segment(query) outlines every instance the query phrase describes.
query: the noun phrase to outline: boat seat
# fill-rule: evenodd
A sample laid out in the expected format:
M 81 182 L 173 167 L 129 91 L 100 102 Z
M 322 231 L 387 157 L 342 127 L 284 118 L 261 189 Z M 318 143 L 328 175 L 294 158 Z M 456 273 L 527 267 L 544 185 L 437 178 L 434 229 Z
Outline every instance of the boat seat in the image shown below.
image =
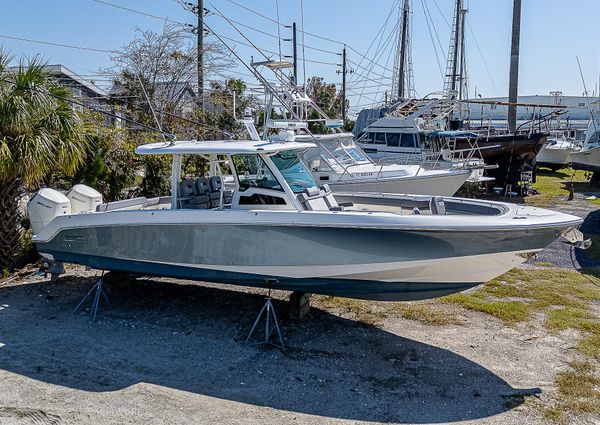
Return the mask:
M 210 183 L 208 179 L 204 177 L 200 177 L 195 180 L 194 186 L 195 190 L 196 196 L 203 195 L 208 197 L 209 207 L 210 208 L 218 207 L 219 205 L 220 193 L 213 193 Z
M 232 197 L 232 191 L 224 189 L 223 181 L 221 176 L 212 176 L 209 180 L 209 184 L 210 190 L 209 195 L 211 199 L 211 203 L 214 207 L 218 207 L 220 203 L 221 193 L 223 191 L 223 204 L 230 204 Z
M 317 211 L 328 211 L 330 207 L 328 205 L 325 200 L 323 195 L 319 189 L 315 188 L 307 188 L 302 192 L 297 197 L 306 210 Z
M 446 210 L 444 201 L 443 197 L 437 196 L 433 196 L 430 201 L 430 203 L 429 208 L 432 215 L 444 215 L 446 214 Z
M 321 194 L 330 211 L 343 211 L 345 206 L 353 206 L 351 205 L 340 205 L 335 198 L 328 184 L 324 184 L 321 188 L 320 194 Z
M 191 180 L 183 180 L 179 185 L 179 193 L 178 202 L 180 208 L 189 209 L 203 209 L 210 208 L 210 200 L 208 195 L 202 193 L 198 193 L 195 182 Z

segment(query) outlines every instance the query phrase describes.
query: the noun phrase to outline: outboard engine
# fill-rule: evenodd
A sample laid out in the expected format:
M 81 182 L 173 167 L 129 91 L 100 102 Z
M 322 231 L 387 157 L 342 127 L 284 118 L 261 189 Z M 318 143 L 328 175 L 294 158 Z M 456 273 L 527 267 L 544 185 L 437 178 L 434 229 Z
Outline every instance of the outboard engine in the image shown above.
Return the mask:
M 70 189 L 66 196 L 70 200 L 72 213 L 89 212 L 96 211 L 96 207 L 103 202 L 101 193 L 90 187 L 82 184 L 77 184 Z
M 71 202 L 65 195 L 60 192 L 50 188 L 44 188 L 39 190 L 27 204 L 27 209 L 34 235 L 37 234 L 56 217 L 58 216 L 71 214 Z

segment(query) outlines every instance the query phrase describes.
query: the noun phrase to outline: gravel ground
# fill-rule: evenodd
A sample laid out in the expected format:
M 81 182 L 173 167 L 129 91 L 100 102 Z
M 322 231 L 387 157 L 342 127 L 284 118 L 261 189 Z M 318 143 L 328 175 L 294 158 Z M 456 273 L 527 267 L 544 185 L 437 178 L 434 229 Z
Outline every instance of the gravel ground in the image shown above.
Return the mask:
M 167 279 L 139 279 L 114 282 L 109 285 L 112 308 L 103 305 L 96 323 L 91 322 L 86 309 L 74 314 L 70 313 L 93 284 L 98 273 L 75 267 L 54 284 L 28 270 L 0 285 L 0 424 L 90 424 L 291 423 L 306 424 L 367 423 L 429 423 L 506 424 L 543 423 L 535 405 L 554 398 L 554 377 L 572 357 L 575 336 L 567 332 L 552 337 L 534 322 L 509 328 L 486 315 L 461 310 L 461 325 L 431 326 L 399 318 L 387 319 L 377 326 L 346 318 L 344 313 L 320 308 L 319 297 L 314 297 L 311 313 L 302 321 L 289 321 L 286 314 L 285 293 L 276 292 L 276 305 L 288 349 L 284 351 L 243 342 L 263 302 L 264 291 Z M 548 261 L 563 267 L 578 267 L 590 261 L 558 241 L 541 253 L 535 261 Z M 597 228 L 598 214 L 592 212 L 585 224 Z M 585 216 L 588 211 L 576 207 L 570 211 Z

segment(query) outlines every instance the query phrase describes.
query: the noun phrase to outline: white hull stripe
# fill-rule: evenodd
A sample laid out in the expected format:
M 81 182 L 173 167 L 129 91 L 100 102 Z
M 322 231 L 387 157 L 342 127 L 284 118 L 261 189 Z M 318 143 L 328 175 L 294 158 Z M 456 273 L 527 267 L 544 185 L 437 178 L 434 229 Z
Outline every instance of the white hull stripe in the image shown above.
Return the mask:
M 299 279 L 306 278 L 348 279 L 363 280 L 375 280 L 387 282 L 454 283 L 469 282 L 486 282 L 510 270 L 525 261 L 526 257 L 519 254 L 532 253 L 540 250 L 528 250 L 499 253 L 410 261 L 357 264 L 314 266 L 254 266 L 232 265 L 217 265 L 161 262 L 157 261 L 152 263 L 190 268 L 207 269 L 228 272 L 286 277 Z

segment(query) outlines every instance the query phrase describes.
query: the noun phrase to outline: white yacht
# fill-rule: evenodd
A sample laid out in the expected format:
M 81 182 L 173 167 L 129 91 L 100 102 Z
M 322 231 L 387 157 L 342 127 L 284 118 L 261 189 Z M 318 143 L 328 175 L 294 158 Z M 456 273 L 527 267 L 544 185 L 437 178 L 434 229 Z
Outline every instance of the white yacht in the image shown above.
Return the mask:
M 484 175 L 484 170 L 498 167 L 494 165 L 487 165 L 481 157 L 481 150 L 478 145 L 478 135 L 467 131 L 426 131 L 420 128 L 423 123 L 420 115 L 426 113 L 428 109 L 438 104 L 434 101 L 432 106 L 426 105 L 423 109 L 412 113 L 408 116 L 387 116 L 380 118 L 361 130 L 357 137 L 357 145 L 368 155 L 376 161 L 400 164 L 418 164 L 429 170 L 468 170 L 470 174 L 467 180 L 472 183 L 478 183 L 495 180 Z M 457 147 L 455 141 L 459 136 L 469 146 L 463 147 Z
M 548 140 L 543 144 L 542 148 L 536 157 L 537 164 L 548 167 L 555 170 L 569 165 L 572 161 L 571 154 L 578 151 L 581 147 L 579 142 L 575 138 L 569 131 L 551 131 L 548 136 Z
M 394 301 L 432 298 L 471 288 L 506 272 L 546 246 L 564 231 L 575 232 L 582 220 L 575 216 L 537 208 L 490 201 L 433 196 L 362 193 L 333 194 L 327 185 L 319 186 L 298 154 L 316 146 L 305 142 L 273 142 L 249 140 L 208 142 L 188 141 L 144 145 L 137 148 L 138 155 L 172 155 L 172 196 L 151 199 L 139 198 L 103 204 L 100 193 L 78 184 L 66 195 L 49 188 L 40 190 L 27 205 L 34 233 L 33 240 L 40 254 L 49 261 L 76 263 L 102 270 L 117 270 L 145 274 L 351 297 Z M 189 154 L 210 160 L 210 174 L 201 176 L 185 175 L 181 165 Z M 234 177 L 234 191 L 224 188 L 221 171 Z
M 327 182 L 334 192 L 375 192 L 407 194 L 440 195 L 450 196 L 455 194 L 471 175 L 470 171 L 464 169 L 452 170 L 428 170 L 416 164 L 389 164 L 384 161 L 377 163 L 367 156 L 363 150 L 357 146 L 352 133 L 335 133 L 324 135 L 298 136 L 294 140 L 312 141 L 316 143 L 317 148 L 307 150 L 303 157 L 318 181 L 322 184 Z

